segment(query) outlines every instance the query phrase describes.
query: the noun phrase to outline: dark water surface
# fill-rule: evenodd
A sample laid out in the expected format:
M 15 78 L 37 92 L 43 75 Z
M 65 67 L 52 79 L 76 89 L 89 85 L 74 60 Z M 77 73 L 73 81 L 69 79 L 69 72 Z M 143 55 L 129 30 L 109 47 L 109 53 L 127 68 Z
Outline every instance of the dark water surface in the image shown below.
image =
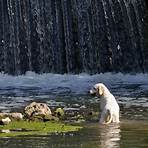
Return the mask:
M 85 74 L 77 75 L 55 75 L 51 74 L 39 75 L 30 72 L 23 76 L 14 77 L 6 75 L 0 74 L 0 111 L 6 112 L 13 111 L 22 110 L 26 105 L 32 101 L 41 101 L 47 103 L 51 107 L 62 106 L 66 108 L 75 108 L 86 107 L 88 110 L 99 111 L 99 99 L 88 95 L 88 91 L 92 85 L 98 82 L 104 82 L 111 91 L 115 96 L 119 104 L 121 109 L 120 116 L 121 123 L 116 125 L 112 124 L 108 125 L 99 125 L 97 120 L 88 121 L 81 123 L 84 128 L 78 132 L 71 133 L 57 134 L 42 136 L 29 136 L 10 138 L 6 137 L 4 138 L 0 138 L 0 148 L 70 148 L 130 148 L 148 148 L 148 75 L 146 74 L 129 75 L 117 74 L 112 74 L 108 73 L 104 74 L 90 76 Z

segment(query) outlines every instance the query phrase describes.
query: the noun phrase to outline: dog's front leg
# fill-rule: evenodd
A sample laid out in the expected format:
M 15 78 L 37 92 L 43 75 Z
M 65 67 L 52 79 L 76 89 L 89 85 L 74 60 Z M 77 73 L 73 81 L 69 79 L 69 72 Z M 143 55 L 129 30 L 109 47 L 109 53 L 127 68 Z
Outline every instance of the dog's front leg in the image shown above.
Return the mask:
M 101 116 L 99 122 L 101 124 L 105 124 L 105 111 L 102 111 Z
M 108 124 L 112 122 L 112 116 L 110 112 L 111 111 L 107 109 L 107 111 L 105 108 L 101 114 L 101 117 L 99 122 L 102 124 Z

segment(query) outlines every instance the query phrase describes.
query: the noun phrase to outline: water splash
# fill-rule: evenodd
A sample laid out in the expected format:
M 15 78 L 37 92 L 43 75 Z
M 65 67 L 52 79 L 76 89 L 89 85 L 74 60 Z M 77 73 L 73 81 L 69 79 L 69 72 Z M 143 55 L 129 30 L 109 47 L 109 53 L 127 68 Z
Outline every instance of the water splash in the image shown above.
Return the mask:
M 32 91 L 32 92 L 47 94 L 45 93 L 57 95 L 60 94 L 79 94 L 84 95 L 82 94 L 87 94 L 90 88 L 95 84 L 99 82 L 103 83 L 116 94 L 120 95 L 121 96 L 126 96 L 134 94 L 140 94 L 139 90 L 140 91 L 144 93 L 148 90 L 148 74 L 136 74 L 136 75 L 117 73 L 119 74 L 106 73 L 102 74 L 90 75 L 83 73 L 78 75 L 62 74 L 64 75 L 56 74 L 37 74 L 32 72 L 28 72 L 24 75 L 16 76 L 12 76 L 5 74 L 0 73 L 0 92 L 4 93 L 8 91 L 13 91 L 17 93 L 19 96 L 19 91 L 26 92 Z M 124 94 L 127 93 L 127 95 Z

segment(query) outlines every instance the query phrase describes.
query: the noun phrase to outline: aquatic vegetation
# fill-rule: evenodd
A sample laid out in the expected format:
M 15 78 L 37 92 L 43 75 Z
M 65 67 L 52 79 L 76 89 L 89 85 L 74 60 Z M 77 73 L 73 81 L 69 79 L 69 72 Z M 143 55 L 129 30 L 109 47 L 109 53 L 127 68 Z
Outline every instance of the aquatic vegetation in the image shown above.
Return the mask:
M 54 121 L 43 122 L 23 121 L 14 121 L 7 125 L 0 125 L 0 137 L 10 137 L 21 136 L 38 135 L 45 135 L 57 133 L 72 132 L 80 130 L 82 128 L 81 126 L 66 124 Z

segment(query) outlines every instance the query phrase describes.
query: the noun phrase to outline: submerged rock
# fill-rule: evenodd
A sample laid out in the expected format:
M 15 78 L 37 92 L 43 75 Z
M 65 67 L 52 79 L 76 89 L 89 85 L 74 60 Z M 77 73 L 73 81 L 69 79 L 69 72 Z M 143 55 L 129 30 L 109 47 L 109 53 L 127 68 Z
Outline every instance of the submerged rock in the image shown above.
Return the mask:
M 44 117 L 50 117 L 51 115 L 52 114 L 50 108 L 46 105 L 48 104 L 42 103 L 32 102 L 31 104 L 25 107 L 25 111 L 24 111 L 27 117 L 39 116 Z

